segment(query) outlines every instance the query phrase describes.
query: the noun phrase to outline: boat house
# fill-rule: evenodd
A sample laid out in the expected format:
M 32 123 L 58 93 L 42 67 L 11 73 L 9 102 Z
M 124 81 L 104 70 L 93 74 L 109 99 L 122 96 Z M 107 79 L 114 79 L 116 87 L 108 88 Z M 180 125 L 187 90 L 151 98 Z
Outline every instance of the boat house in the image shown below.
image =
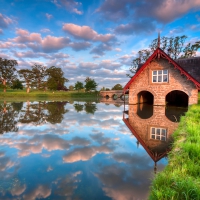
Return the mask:
M 164 105 L 168 104 L 182 106 L 186 106 L 198 103 L 198 90 L 200 90 L 200 57 L 196 57 L 187 59 L 182 59 L 174 60 L 168 55 L 158 46 L 152 55 L 148 58 L 146 62 L 139 67 L 136 73 L 125 86 L 123 90 L 124 94 L 129 92 L 129 104 L 149 103 L 155 105 Z

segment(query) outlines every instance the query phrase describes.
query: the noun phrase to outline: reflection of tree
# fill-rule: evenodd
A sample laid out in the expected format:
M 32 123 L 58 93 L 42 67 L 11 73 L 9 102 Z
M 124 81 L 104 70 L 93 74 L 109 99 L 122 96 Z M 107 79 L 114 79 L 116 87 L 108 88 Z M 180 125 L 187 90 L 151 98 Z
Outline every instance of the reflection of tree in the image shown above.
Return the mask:
M 41 124 L 45 122 L 45 117 L 46 115 L 44 111 L 46 104 L 46 102 L 38 102 L 38 104 L 31 104 L 29 103 L 31 102 L 27 101 L 26 109 L 27 110 L 21 113 L 20 120 L 18 120 L 22 123 L 29 123 L 33 122 L 36 126 L 37 125 Z
M 83 111 L 83 109 L 84 105 L 76 103 L 75 105 L 74 103 L 74 107 L 77 112 L 79 112 Z
M 84 104 L 85 108 L 84 108 L 87 113 L 89 113 L 94 114 L 97 109 L 96 104 L 94 104 L 90 102 L 87 102 Z
M 16 132 L 18 131 L 18 127 L 16 126 L 17 122 L 18 112 L 16 112 L 16 111 L 11 104 L 6 104 L 6 102 L 2 103 L 4 104 L 0 104 L 0 134 L 2 134 L 6 132 Z
M 22 110 L 23 104 L 23 102 L 14 102 L 10 104 L 13 106 L 13 110 L 17 111 L 18 113 Z
M 47 113 L 46 119 L 47 121 L 53 124 L 57 123 L 61 123 L 63 119 L 63 115 L 69 111 L 66 108 L 65 110 L 65 106 L 67 102 L 49 102 L 47 105 L 48 115 Z

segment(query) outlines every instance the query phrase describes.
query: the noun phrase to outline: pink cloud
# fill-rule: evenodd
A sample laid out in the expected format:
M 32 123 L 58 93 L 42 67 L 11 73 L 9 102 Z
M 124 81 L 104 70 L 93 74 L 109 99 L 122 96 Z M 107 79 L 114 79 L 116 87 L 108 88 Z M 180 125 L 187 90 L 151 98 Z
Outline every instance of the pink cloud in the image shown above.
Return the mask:
M 41 51 L 50 52 L 57 51 L 68 46 L 69 46 L 70 40 L 69 38 L 65 37 L 57 37 L 49 35 L 43 38 L 42 37 L 40 33 L 30 33 L 26 30 L 21 29 L 17 29 L 16 33 L 18 36 L 12 39 L 9 39 L 9 42 L 13 42 L 19 44 L 26 44 L 26 47 L 28 47 L 34 50 L 35 51 Z
M 0 13 L 0 28 L 6 28 L 11 24 L 13 23 L 13 20 L 6 16 Z
M 115 36 L 111 34 L 107 34 L 103 35 L 104 34 L 99 34 L 88 26 L 81 26 L 69 23 L 63 25 L 63 30 L 68 33 L 72 35 L 77 38 L 86 40 L 99 41 L 103 42 L 107 42 L 114 39 L 115 37 Z

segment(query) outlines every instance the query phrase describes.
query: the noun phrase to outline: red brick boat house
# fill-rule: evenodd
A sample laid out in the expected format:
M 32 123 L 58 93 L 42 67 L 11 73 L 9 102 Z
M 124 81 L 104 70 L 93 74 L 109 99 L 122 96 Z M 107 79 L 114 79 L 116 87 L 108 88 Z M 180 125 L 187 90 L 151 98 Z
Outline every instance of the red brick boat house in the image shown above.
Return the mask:
M 200 90 L 200 59 L 199 57 L 187 59 L 174 60 L 171 58 L 158 46 L 154 52 L 141 67 L 139 67 L 136 73 L 125 86 L 123 90 L 124 94 L 128 92 L 129 94 L 129 104 L 149 103 L 155 105 L 164 105 L 169 104 L 181 106 L 186 106 L 198 103 L 198 90 Z

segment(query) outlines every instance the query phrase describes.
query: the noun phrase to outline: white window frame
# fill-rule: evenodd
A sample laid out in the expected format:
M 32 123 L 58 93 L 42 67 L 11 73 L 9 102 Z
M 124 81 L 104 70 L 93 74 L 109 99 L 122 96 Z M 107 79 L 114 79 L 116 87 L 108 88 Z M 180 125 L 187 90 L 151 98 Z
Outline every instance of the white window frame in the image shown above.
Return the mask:
M 168 78 L 169 80 L 168 76 L 169 78 L 168 71 L 169 70 L 153 70 L 152 73 L 152 83 L 168 83 Z M 163 80 L 164 76 L 167 76 L 167 80 L 165 81 Z M 154 81 L 154 78 L 156 78 L 156 81 Z M 161 78 L 160 80 L 159 82 L 159 78 Z
M 167 130 L 166 128 L 156 127 L 151 127 L 150 132 L 150 139 L 165 141 L 167 140 Z

